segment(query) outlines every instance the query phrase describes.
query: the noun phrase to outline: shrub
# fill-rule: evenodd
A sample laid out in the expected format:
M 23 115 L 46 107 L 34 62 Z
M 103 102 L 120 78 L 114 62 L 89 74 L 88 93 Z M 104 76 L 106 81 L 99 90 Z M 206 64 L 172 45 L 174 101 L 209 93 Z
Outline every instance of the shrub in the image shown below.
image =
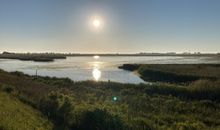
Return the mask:
M 9 85 L 2 85 L 1 89 L 6 92 L 9 93 L 13 92 L 14 91 L 14 87 Z
M 96 108 L 95 110 L 91 111 L 87 111 L 83 112 L 82 116 L 81 121 L 78 127 L 79 130 L 123 130 L 121 129 L 125 128 L 123 123 L 121 119 L 118 116 L 110 114 L 110 113 L 105 110 L 100 109 Z

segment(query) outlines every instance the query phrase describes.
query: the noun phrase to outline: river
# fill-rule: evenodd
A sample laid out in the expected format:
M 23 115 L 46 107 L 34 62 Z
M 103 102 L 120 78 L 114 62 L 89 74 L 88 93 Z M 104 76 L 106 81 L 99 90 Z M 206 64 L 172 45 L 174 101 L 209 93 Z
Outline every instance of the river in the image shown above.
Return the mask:
M 37 75 L 44 76 L 67 77 L 75 81 L 91 80 L 100 81 L 111 81 L 125 83 L 143 83 L 144 81 L 135 74 L 135 73 L 120 69 L 118 69 L 118 65 L 119 66 L 126 63 L 132 63 L 155 64 L 188 64 L 211 63 L 220 63 L 219 60 L 212 57 L 190 57 L 168 56 L 105 56 L 101 57 L 97 56 L 92 57 L 90 56 L 77 56 L 73 57 L 67 57 L 67 59 L 60 59 L 53 62 L 43 62 L 23 61 L 11 59 L 0 59 L 0 68 L 9 72 L 14 71 L 20 71 L 30 75 L 36 75 L 37 70 Z

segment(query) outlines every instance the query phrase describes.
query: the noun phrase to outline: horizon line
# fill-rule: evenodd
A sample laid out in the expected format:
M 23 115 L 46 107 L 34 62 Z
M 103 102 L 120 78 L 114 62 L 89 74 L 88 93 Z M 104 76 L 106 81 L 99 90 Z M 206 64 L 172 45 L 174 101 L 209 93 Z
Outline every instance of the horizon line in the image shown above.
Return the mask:
M 3 52 L 7 53 L 24 54 L 77 54 L 81 55 L 80 54 L 84 55 L 85 53 L 85 55 L 94 54 L 100 55 L 101 54 L 107 54 L 122 55 L 139 55 L 143 54 L 141 55 L 148 54 L 166 54 L 173 55 L 178 54 L 176 55 L 181 54 L 198 54 L 196 55 L 203 54 L 220 54 L 220 52 L 188 52 L 190 51 L 182 52 L 136 52 L 132 53 L 116 52 L 110 52 L 104 53 L 94 52 L 96 53 L 92 52 L 53 52 L 49 51 L 39 52 L 21 52 L 5 51 L 0 51 L 1 54 L 5 53 Z

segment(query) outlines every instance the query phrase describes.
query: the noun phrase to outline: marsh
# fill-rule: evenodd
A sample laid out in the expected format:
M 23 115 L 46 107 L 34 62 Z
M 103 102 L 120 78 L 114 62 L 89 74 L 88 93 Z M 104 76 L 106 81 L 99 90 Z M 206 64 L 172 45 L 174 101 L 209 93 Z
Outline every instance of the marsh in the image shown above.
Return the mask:
M 117 68 L 123 64 L 187 64 L 216 63 L 220 63 L 220 62 L 217 58 L 202 56 L 204 57 L 196 57 L 190 56 L 192 57 L 169 56 L 101 56 L 98 58 L 91 56 L 75 56 L 71 57 L 67 57 L 66 59 L 58 59 L 53 62 L 43 62 L 23 61 L 11 59 L 0 59 L 0 68 L 9 71 L 20 71 L 26 74 L 35 75 L 37 70 L 37 75 L 43 76 L 60 77 L 64 78 L 66 77 L 71 79 L 74 81 L 92 80 L 105 81 L 111 81 L 125 83 L 134 83 L 136 84 L 145 82 L 136 74 L 132 72 Z

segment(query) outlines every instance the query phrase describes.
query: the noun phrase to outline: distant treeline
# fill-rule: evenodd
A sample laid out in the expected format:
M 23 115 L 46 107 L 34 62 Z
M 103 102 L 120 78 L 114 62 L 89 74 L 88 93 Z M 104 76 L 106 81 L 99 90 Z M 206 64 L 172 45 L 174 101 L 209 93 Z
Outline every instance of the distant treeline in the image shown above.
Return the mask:
M 220 58 L 220 54 L 202 54 L 198 53 L 194 54 L 182 53 L 183 54 L 169 53 L 146 53 L 128 54 L 122 54 L 118 53 L 112 54 L 89 54 L 71 53 L 22 53 L 6 52 L 2 52 L 4 53 L 0 54 L 0 59 L 16 59 L 26 61 L 32 61 L 43 62 L 47 62 L 54 61 L 56 59 L 66 59 L 67 56 L 71 57 L 72 56 L 92 56 L 96 55 L 103 56 L 208 56 L 218 58 Z
M 86 54 L 74 53 L 76 54 L 72 53 L 68 53 L 70 54 L 64 54 L 67 56 L 92 56 L 96 55 L 103 56 L 218 56 L 219 58 L 220 54 L 220 53 L 138 53 L 130 54 L 116 53 L 104 54 L 96 53 Z
M 19 54 L 25 55 L 27 54 L 31 55 L 29 54 L 39 55 L 37 54 L 46 55 L 54 55 L 71 56 L 92 56 L 96 55 L 103 56 L 220 56 L 220 53 L 174 53 L 176 52 L 170 53 L 133 53 L 129 54 L 123 53 L 56 53 L 52 52 L 42 53 L 22 53 L 6 52 L 1 53 L 4 54 L 17 54 L 21 55 Z

